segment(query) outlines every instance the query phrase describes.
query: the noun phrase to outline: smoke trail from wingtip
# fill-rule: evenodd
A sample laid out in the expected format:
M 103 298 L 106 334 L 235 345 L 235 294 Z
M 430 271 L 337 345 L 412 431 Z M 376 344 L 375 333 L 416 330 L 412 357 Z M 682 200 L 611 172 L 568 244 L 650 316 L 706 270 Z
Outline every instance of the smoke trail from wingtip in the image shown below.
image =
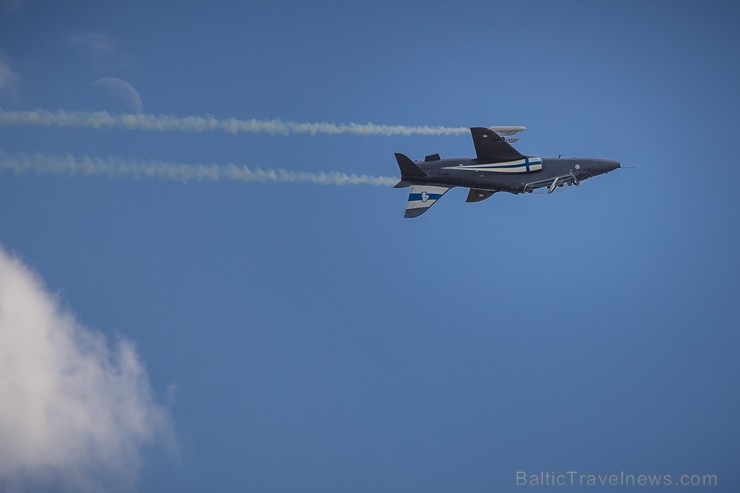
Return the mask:
M 369 123 L 364 124 L 352 123 L 304 123 L 276 120 L 238 119 L 234 118 L 220 119 L 213 117 L 190 116 L 180 117 L 168 115 L 134 114 L 112 114 L 105 111 L 93 112 L 79 112 L 35 110 L 31 111 L 0 111 L 0 126 L 15 126 L 20 125 L 88 128 L 92 129 L 113 128 L 144 131 L 175 131 L 191 133 L 214 132 L 222 132 L 231 134 L 256 133 L 266 133 L 272 135 L 285 135 L 294 134 L 315 135 L 319 134 L 332 135 L 347 134 L 365 136 L 410 136 L 415 135 L 438 136 L 466 134 L 469 130 L 464 127 L 386 125 Z
M 171 163 L 157 160 L 141 161 L 118 157 L 109 157 L 105 158 L 84 156 L 79 158 L 71 155 L 61 156 L 36 153 L 31 154 L 23 153 L 9 155 L 0 150 L 0 172 L 48 174 L 57 174 L 71 176 L 102 176 L 110 178 L 159 179 L 184 182 L 198 181 L 221 182 L 219 181 L 254 182 L 309 183 L 323 185 L 369 185 L 390 187 L 397 183 L 398 179 L 390 177 L 349 174 L 341 172 L 301 172 L 275 169 L 251 168 L 230 163 L 226 165 Z

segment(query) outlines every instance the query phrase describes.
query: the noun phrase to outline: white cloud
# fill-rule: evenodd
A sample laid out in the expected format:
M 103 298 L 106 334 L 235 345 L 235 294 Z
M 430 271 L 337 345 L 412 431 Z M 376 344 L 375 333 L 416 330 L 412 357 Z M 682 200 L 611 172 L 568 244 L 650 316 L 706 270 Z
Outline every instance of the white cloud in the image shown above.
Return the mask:
M 15 98 L 20 84 L 20 76 L 11 68 L 9 59 L 4 54 L 0 53 L 0 94 L 1 94 Z
M 74 34 L 67 37 L 67 41 L 70 45 L 80 47 L 92 54 L 99 62 L 105 61 L 110 67 L 118 69 L 136 67 L 137 62 L 133 56 L 125 50 L 120 48 L 114 39 L 102 32 L 87 32 Z
M 53 484 L 57 490 L 93 491 L 112 486 L 134 484 L 144 446 L 157 444 L 172 446 L 171 421 L 164 407 L 158 403 L 151 389 L 146 372 L 132 344 L 124 339 L 110 345 L 103 335 L 79 325 L 71 314 L 61 309 L 56 299 L 47 292 L 41 281 L 23 264 L 0 247 L 0 490 L 27 491 L 39 486 Z
M 97 32 L 91 32 L 87 33 L 80 33 L 72 35 L 68 37 L 68 42 L 75 46 L 81 46 L 89 50 L 94 54 L 98 56 L 104 56 L 111 55 L 116 52 L 117 47 L 115 41 L 108 37 L 106 34 Z
M 23 0 L 0 0 L 0 6 L 8 13 L 18 12 L 22 9 L 23 5 Z

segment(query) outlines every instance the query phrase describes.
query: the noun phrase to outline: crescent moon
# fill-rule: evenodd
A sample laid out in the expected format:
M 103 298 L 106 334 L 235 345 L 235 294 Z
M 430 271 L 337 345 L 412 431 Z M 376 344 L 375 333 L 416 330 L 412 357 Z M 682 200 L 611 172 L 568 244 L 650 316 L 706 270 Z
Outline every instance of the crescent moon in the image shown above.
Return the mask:
M 92 82 L 89 86 L 101 91 L 109 97 L 121 103 L 130 111 L 138 114 L 143 113 L 143 105 L 142 100 L 137 90 L 128 82 L 122 79 L 114 77 L 103 77 Z

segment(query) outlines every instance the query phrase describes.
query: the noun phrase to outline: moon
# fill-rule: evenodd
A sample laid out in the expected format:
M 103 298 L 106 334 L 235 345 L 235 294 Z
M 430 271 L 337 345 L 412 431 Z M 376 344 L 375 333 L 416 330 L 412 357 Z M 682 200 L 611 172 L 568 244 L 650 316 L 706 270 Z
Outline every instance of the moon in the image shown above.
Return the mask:
M 138 114 L 143 113 L 143 105 L 142 100 L 137 90 L 128 82 L 122 79 L 114 77 L 103 77 L 92 82 L 90 86 L 122 105 L 128 111 Z

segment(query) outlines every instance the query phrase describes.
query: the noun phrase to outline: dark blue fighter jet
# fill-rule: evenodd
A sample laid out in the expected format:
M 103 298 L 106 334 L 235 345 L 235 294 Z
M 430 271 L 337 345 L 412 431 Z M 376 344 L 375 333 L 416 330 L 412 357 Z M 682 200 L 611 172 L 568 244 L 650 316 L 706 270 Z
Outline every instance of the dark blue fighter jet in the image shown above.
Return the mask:
M 470 188 L 466 202 L 477 202 L 487 199 L 497 192 L 507 192 L 515 194 L 531 193 L 537 189 L 547 189 L 547 193 L 552 193 L 557 187 L 576 185 L 586 179 L 612 171 L 621 167 L 619 162 L 604 159 L 584 158 L 541 158 L 522 155 L 494 130 L 487 128 L 470 128 L 477 156 L 473 159 L 467 158 L 441 159 L 439 154 L 428 155 L 423 161 L 413 161 L 403 154 L 395 154 L 401 173 L 401 180 L 395 188 L 411 187 L 405 213 L 406 218 L 417 217 L 424 213 L 450 189 L 456 187 Z M 520 131 L 525 127 L 510 127 Z

